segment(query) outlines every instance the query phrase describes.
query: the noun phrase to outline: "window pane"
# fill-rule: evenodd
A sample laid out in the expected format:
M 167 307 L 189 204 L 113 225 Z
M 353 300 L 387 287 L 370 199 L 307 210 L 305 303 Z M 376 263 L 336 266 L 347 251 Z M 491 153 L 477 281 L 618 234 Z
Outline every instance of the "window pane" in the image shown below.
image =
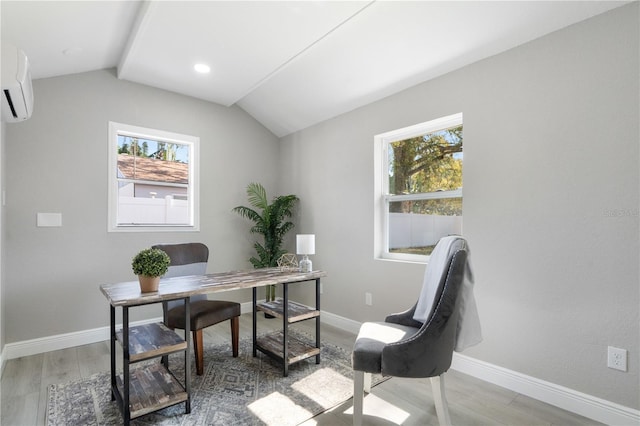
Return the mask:
M 118 197 L 117 224 L 122 225 L 189 225 L 191 221 L 189 197 L 189 174 L 190 144 L 171 143 L 150 139 L 144 139 L 126 135 L 118 135 L 117 161 Z
M 453 234 L 462 234 L 462 197 L 454 198 L 437 199 L 410 201 L 397 201 L 389 203 L 388 222 L 389 253 L 400 253 L 429 255 L 440 238 Z
M 433 132 L 424 135 L 388 143 L 388 166 L 389 194 L 395 195 L 432 192 L 458 189 L 462 187 L 462 176 L 463 148 L 462 125 Z
M 124 178 L 129 179 L 176 183 L 188 184 L 189 170 L 189 146 L 184 144 L 170 143 L 146 139 L 140 139 L 130 136 L 118 135 L 118 170 L 122 173 Z

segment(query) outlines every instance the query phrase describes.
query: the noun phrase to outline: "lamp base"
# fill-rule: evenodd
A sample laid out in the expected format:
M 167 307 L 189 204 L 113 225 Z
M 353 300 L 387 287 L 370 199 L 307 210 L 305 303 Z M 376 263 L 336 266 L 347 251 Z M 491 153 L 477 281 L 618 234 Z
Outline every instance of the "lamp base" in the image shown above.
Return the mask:
M 305 255 L 303 259 L 299 262 L 300 272 L 304 272 L 307 273 L 312 271 L 312 263 L 310 259 Z

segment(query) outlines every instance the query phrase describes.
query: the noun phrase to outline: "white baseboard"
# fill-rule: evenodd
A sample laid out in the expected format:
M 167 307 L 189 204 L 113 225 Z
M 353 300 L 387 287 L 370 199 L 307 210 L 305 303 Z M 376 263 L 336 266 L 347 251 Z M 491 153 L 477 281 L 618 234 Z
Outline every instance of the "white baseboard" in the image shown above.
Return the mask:
M 252 302 L 243 302 L 245 303 L 241 303 L 241 313 L 243 314 L 252 312 L 252 306 L 253 306 Z
M 87 330 L 50 336 L 18 342 L 6 344 L 3 354 L 7 359 L 11 359 L 26 356 L 83 345 L 104 341 L 109 339 L 110 327 L 106 326 Z M 162 321 L 161 317 L 151 319 L 132 322 L 132 326 L 145 324 Z M 116 326 L 121 328 L 121 323 Z
M 526 375 L 454 352 L 452 369 L 572 412 L 609 425 L 623 426 L 640 424 L 640 411 L 630 408 Z M 109 336 L 109 327 L 102 327 L 93 329 L 6 344 L 0 356 L 0 371 L 4 366 L 4 361 L 15 358 L 108 340 Z M 322 310 L 321 321 L 327 324 L 355 334 L 358 333 L 361 323 Z M 241 303 L 241 313 L 251 312 L 252 302 Z M 135 322 L 131 325 L 138 325 L 161 321 L 161 317 Z
M 325 311 L 321 311 L 321 321 L 327 324 L 341 329 L 352 333 L 357 335 L 359 331 L 360 327 L 362 323 L 343 317 Z
M 477 378 L 497 385 L 591 419 L 611 425 L 640 425 L 640 411 L 573 390 L 565 387 L 548 382 L 457 353 L 454 354 L 451 368 Z

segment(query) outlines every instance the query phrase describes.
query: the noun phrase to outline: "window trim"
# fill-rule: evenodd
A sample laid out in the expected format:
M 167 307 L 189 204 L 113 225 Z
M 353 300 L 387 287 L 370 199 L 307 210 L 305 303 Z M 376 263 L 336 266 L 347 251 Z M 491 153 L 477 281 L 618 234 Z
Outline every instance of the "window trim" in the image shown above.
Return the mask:
M 387 260 L 417 263 L 428 263 L 430 256 L 401 253 L 391 253 L 388 248 L 389 242 L 389 224 L 388 205 L 391 200 L 396 201 L 434 199 L 462 197 L 462 189 L 432 193 L 397 195 L 389 195 L 389 180 L 387 175 L 389 158 L 387 144 L 434 132 L 463 124 L 463 113 L 458 113 L 410 126 L 379 134 L 374 136 L 374 258 L 380 260 Z
M 200 160 L 199 145 L 200 141 L 199 137 L 115 122 L 109 121 L 108 132 L 108 232 L 188 232 L 199 231 L 199 200 L 200 196 L 199 185 L 199 164 Z M 118 225 L 117 220 L 118 199 L 117 158 L 118 135 L 127 135 L 147 139 L 188 145 L 190 150 L 189 169 L 189 198 L 191 202 L 190 210 L 191 214 L 191 224 L 179 225 Z

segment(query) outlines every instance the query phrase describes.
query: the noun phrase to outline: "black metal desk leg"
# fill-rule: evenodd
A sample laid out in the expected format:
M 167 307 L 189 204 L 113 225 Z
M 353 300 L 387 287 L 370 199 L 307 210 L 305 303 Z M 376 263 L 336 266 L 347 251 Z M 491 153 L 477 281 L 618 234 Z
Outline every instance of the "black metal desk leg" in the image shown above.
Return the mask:
M 284 282 L 283 287 L 283 376 L 286 377 L 288 376 L 288 368 L 289 364 L 288 359 L 288 284 Z
M 252 310 L 253 332 L 252 330 L 253 336 L 253 357 L 257 357 L 257 288 L 253 286 L 252 291 Z
M 321 340 L 320 335 L 321 327 L 320 316 L 315 317 L 316 325 L 316 347 L 319 348 L 321 347 Z M 316 278 L 316 310 L 320 313 L 320 289 L 321 287 L 320 278 Z M 316 364 L 320 363 L 321 356 L 319 352 L 316 356 Z
M 185 386 L 187 394 L 187 398 L 185 402 L 185 413 L 188 414 L 191 412 L 191 376 L 190 359 L 191 345 L 190 336 L 191 332 L 190 327 L 190 297 L 186 297 L 184 300 L 185 306 L 185 340 L 187 343 L 187 348 L 185 352 Z
M 163 310 L 163 323 L 164 325 L 168 325 L 168 304 L 167 300 L 162 302 Z M 168 357 L 169 356 L 165 355 L 161 357 L 161 362 L 168 371 L 169 368 L 169 362 Z
M 112 305 L 110 305 L 110 357 L 111 379 L 111 401 L 113 401 L 117 398 L 115 396 L 116 382 L 116 341 L 115 318 L 115 307 Z
M 130 404 L 130 369 L 129 365 L 130 361 L 129 344 L 129 322 L 128 307 L 123 307 L 123 324 L 122 328 L 123 342 L 123 392 L 123 415 L 124 425 L 127 426 L 130 424 L 131 415 Z

